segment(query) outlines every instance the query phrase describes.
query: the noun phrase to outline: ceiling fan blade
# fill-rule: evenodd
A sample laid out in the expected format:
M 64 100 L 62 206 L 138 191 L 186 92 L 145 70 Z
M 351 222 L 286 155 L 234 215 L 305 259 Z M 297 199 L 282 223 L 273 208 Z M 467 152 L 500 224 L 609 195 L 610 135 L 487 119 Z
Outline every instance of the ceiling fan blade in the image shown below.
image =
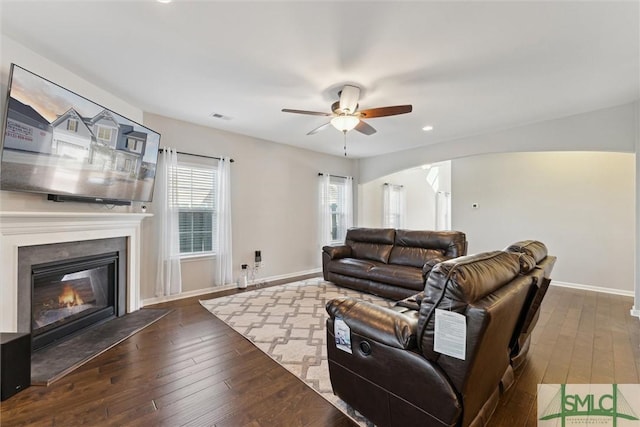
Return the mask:
M 361 119 L 354 129 L 355 130 L 366 135 L 371 135 L 375 133 L 376 133 L 376 129 L 371 126 L 363 121 Z
M 307 135 L 312 135 L 321 131 L 328 127 L 331 123 L 332 122 L 328 122 L 314 129 L 307 133 Z
M 392 106 L 376 108 L 369 109 L 360 111 L 359 113 L 362 118 L 372 118 L 389 116 L 403 114 L 412 112 L 412 105 L 400 105 L 398 106 Z
M 330 116 L 334 115 L 332 113 L 328 113 L 311 111 L 302 110 L 288 109 L 283 109 L 280 111 L 288 113 L 304 114 L 307 115 L 326 116 Z
M 354 113 L 357 107 L 360 93 L 360 88 L 350 85 L 345 85 L 340 94 L 340 99 L 339 103 L 341 112 L 345 112 L 347 109 L 350 113 Z

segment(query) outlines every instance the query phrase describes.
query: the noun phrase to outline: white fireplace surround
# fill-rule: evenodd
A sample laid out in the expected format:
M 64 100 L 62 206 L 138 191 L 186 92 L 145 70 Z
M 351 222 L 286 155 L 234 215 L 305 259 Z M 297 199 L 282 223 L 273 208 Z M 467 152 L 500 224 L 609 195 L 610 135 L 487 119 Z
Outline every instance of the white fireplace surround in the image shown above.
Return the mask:
M 152 214 L 135 213 L 51 212 L 9 212 L 5 211 L 0 213 L 0 332 L 17 332 L 18 324 L 18 247 L 118 237 L 127 237 L 127 278 L 126 313 L 140 309 L 140 271 L 141 221 Z

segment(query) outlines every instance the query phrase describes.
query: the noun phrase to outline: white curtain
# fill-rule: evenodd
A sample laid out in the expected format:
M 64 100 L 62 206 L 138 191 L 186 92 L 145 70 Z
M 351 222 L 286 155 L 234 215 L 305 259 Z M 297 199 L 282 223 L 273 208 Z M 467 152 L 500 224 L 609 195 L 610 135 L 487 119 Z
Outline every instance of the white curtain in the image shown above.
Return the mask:
M 383 227 L 400 229 L 405 227 L 406 217 L 406 206 L 404 189 L 402 186 L 385 183 L 383 186 Z
M 331 236 L 332 220 L 332 216 L 330 204 L 330 176 L 327 174 L 319 174 L 318 178 L 319 186 L 319 196 L 318 227 L 319 245 L 322 247 L 330 244 L 332 240 Z
M 344 234 L 343 239 L 346 235 L 346 231 L 353 226 L 353 177 L 346 177 L 345 183 L 344 200 L 343 204 L 344 208 L 344 217 L 345 223 L 343 232 Z
M 158 248 L 156 289 L 156 296 L 166 296 L 180 293 L 182 289 L 181 282 L 181 275 L 179 229 L 179 218 L 177 204 L 177 188 L 171 184 L 172 177 L 177 176 L 177 153 L 175 149 L 166 148 L 160 154 L 156 176 L 156 199 L 154 200 L 155 222 L 157 224 Z
M 216 198 L 216 205 L 217 213 L 216 217 L 217 245 L 217 250 L 215 260 L 216 266 L 215 285 L 220 286 L 233 283 L 232 242 L 232 225 L 230 179 L 230 158 L 221 158 L 218 163 Z

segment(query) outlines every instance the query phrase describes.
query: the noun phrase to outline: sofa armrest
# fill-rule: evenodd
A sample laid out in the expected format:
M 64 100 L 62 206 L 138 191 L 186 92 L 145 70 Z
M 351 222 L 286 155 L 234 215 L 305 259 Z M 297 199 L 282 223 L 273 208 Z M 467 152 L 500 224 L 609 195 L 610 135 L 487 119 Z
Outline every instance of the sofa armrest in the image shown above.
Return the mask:
M 416 348 L 417 316 L 413 316 L 375 305 L 365 301 L 361 301 L 348 297 L 343 297 L 329 301 L 326 307 L 327 311 L 332 319 L 341 318 L 349 327 L 352 332 L 371 340 L 393 347 L 403 349 Z
M 447 260 L 451 258 L 450 257 L 444 256 L 436 256 L 426 261 L 422 268 L 422 275 L 425 281 L 433 267 L 439 263 Z
M 327 254 L 330 259 L 335 259 L 346 258 L 351 256 L 351 246 L 341 245 L 339 246 L 323 246 L 323 252 Z

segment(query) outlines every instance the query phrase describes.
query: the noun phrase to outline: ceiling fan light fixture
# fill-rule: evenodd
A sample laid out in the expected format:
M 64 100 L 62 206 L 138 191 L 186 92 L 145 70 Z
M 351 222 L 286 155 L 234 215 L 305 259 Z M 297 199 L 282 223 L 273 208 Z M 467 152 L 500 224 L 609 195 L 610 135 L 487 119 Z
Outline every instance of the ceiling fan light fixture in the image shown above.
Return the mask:
M 341 115 L 335 117 L 331 120 L 331 124 L 338 130 L 342 132 L 346 132 L 351 130 L 355 128 L 361 120 L 357 116 L 349 115 Z

